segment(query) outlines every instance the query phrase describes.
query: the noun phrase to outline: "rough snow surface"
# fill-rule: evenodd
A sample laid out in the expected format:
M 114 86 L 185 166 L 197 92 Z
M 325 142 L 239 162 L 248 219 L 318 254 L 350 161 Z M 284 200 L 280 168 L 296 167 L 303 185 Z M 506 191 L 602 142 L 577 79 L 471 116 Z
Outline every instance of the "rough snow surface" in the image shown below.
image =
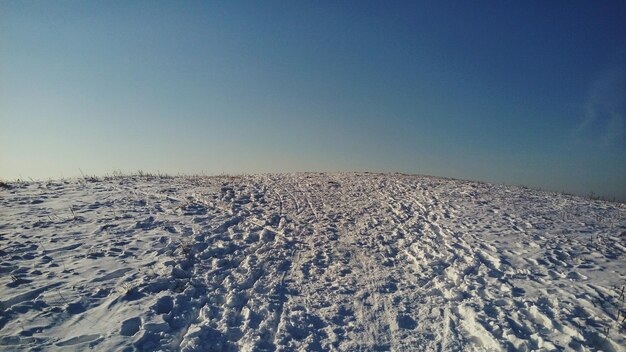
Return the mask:
M 0 350 L 213 351 L 289 351 L 293 350 L 384 351 L 538 350 L 623 351 L 626 340 L 624 289 L 626 282 L 626 209 L 623 205 L 519 188 L 418 176 L 367 174 L 299 174 L 231 177 L 117 177 L 108 179 L 18 183 L 0 191 Z

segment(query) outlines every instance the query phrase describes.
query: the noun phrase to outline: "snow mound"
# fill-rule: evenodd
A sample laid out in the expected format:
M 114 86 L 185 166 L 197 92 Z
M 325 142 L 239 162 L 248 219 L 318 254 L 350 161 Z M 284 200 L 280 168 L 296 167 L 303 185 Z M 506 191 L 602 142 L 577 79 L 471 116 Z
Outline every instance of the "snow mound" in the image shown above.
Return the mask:
M 625 205 L 527 189 L 429 177 L 391 174 L 331 174 L 256 175 L 236 177 L 139 177 L 20 183 L 0 190 L 0 350 L 221 351 L 289 351 L 293 350 L 392 351 L 469 350 L 481 351 L 532 350 L 624 351 L 626 336 L 624 287 L 626 283 L 626 209 Z

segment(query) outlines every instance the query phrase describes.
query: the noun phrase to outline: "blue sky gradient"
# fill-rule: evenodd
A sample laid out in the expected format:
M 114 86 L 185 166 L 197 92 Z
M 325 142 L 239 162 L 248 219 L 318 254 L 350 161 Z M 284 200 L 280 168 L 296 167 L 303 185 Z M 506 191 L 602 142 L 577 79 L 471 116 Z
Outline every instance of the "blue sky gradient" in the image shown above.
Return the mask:
M 226 173 L 358 170 L 417 173 L 529 186 L 626 200 L 626 3 L 622 1 L 489 1 L 279 2 L 3 1 L 0 9 L 0 178 L 55 178 L 91 174 L 138 170 L 174 173 Z

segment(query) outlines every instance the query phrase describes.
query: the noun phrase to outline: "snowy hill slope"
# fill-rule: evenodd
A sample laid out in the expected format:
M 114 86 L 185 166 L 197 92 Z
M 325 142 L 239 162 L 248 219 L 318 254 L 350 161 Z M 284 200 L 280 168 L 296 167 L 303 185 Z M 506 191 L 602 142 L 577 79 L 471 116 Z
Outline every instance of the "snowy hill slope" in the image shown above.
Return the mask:
M 230 177 L 118 177 L 107 179 L 20 183 L 0 192 L 0 350 L 121 350 L 246 351 L 330 350 L 353 351 L 506 350 L 586 350 L 625 351 L 626 339 L 624 288 L 626 284 L 626 209 L 624 205 L 520 188 L 427 177 L 392 174 L 297 174 Z

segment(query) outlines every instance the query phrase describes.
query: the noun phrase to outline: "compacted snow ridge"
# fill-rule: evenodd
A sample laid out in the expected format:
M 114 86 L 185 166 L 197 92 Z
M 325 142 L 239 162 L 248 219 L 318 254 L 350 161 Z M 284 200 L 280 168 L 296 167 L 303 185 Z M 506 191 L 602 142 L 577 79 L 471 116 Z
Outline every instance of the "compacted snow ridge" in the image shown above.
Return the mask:
M 319 173 L 207 177 L 157 177 L 123 176 L 111 178 L 12 183 L 0 192 L 0 350 L 207 351 L 497 351 L 564 350 L 587 351 L 625 351 L 626 342 L 625 302 L 626 268 L 626 209 L 625 205 L 521 188 L 421 176 L 361 173 L 321 174 Z

